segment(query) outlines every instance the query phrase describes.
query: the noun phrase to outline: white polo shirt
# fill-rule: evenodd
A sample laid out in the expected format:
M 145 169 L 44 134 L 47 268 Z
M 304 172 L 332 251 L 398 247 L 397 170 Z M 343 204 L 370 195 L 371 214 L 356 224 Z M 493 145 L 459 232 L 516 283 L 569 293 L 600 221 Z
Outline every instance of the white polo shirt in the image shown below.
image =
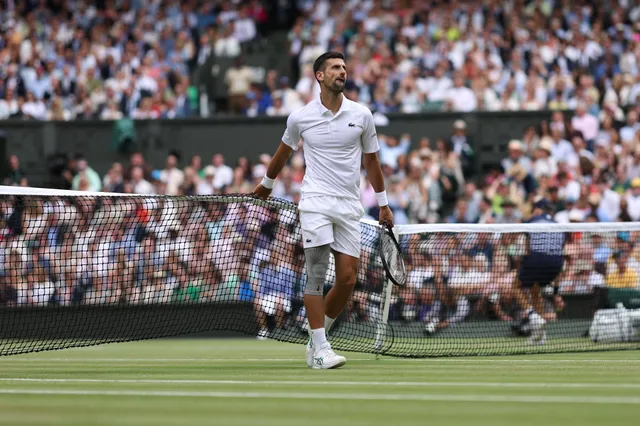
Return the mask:
M 360 178 L 361 158 L 363 153 L 374 153 L 380 150 L 371 110 L 343 96 L 342 106 L 335 115 L 322 104 L 319 97 L 305 106 L 294 111 L 289 115 L 282 141 L 294 150 L 297 150 L 299 138 L 302 138 L 306 170 L 301 189 L 302 197 L 324 195 L 348 198 L 356 201 L 360 201 Z

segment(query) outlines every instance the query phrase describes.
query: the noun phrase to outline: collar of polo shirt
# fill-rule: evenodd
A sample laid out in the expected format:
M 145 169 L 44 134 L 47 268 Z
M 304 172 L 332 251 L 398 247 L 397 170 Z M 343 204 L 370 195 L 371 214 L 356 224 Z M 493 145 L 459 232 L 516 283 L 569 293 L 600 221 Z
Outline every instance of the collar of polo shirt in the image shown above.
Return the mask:
M 316 102 L 318 106 L 318 108 L 321 114 L 324 115 L 328 112 L 332 114 L 333 116 L 333 113 L 323 105 L 320 96 L 316 96 Z M 343 95 L 343 99 L 340 108 L 336 114 L 337 115 L 342 112 L 350 110 L 349 102 L 347 102 L 347 98 Z

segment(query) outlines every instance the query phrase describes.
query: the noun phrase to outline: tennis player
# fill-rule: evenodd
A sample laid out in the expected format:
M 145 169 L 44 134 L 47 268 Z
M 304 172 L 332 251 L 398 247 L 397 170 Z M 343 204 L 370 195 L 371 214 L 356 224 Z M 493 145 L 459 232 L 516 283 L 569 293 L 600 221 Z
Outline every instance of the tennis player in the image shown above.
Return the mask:
M 521 307 L 524 315 L 520 324 L 514 328 L 519 331 L 524 331 L 528 329 L 531 333 L 528 343 L 542 345 L 546 343 L 546 334 L 545 329 L 546 321 L 543 317 L 544 313 L 544 305 L 542 295 L 542 288 L 554 283 L 563 268 L 564 261 L 563 254 L 565 240 L 564 233 L 558 232 L 533 232 L 528 235 L 528 252 L 523 258 L 519 269 L 515 287 L 516 299 Z M 556 223 L 550 214 L 550 203 L 545 199 L 541 199 L 534 204 L 533 213 L 529 223 L 547 224 Z M 564 301 L 558 293 L 558 287 L 554 284 L 554 302 L 557 309 L 563 309 Z M 528 288 L 531 301 L 529 301 L 525 292 Z
M 369 109 L 346 98 L 343 94 L 347 73 L 344 57 L 340 52 L 330 51 L 318 57 L 312 67 L 321 89 L 319 97 L 290 114 L 282 140 L 268 167 L 262 182 L 255 188 L 254 195 L 266 200 L 272 189 L 276 178 L 294 150 L 298 149 L 298 141 L 302 139 L 306 170 L 301 190 L 299 209 L 307 276 L 304 298 L 310 334 L 306 357 L 307 365 L 315 369 L 329 369 L 341 367 L 347 360 L 333 351 L 326 335 L 334 321 L 347 305 L 355 286 L 361 248 L 360 220 L 364 213 L 359 194 L 361 161 L 364 153 L 364 166 L 369 180 L 375 191 L 380 210 L 379 219 L 393 225 L 393 216 L 388 204 L 381 167 L 378 157 L 379 145 L 372 115 Z M 334 254 L 336 282 L 323 301 L 323 287 L 330 260 L 330 253 Z

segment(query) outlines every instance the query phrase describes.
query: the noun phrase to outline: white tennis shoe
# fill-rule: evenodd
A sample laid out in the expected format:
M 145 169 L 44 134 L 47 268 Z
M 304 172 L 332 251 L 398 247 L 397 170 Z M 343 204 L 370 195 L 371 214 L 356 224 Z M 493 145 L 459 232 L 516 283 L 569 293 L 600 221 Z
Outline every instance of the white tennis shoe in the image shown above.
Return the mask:
M 313 368 L 314 347 L 312 339 L 310 337 L 309 341 L 306 346 L 306 361 L 307 365 L 309 368 Z
M 346 364 L 346 358 L 335 353 L 328 342 L 325 342 L 314 352 L 313 357 L 313 362 L 312 369 L 332 369 L 341 367 Z
M 535 312 L 530 315 L 529 320 L 529 324 L 531 332 L 531 336 L 528 340 L 528 344 L 537 345 L 544 345 L 546 342 L 546 335 L 545 328 L 547 321 L 537 313 Z

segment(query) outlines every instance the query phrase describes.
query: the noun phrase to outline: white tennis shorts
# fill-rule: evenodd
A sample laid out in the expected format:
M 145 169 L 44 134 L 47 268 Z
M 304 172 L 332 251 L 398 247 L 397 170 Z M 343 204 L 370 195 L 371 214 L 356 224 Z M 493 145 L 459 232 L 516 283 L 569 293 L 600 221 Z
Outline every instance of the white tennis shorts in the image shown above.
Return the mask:
M 324 196 L 310 196 L 302 199 L 299 204 L 299 211 L 304 249 L 329 244 L 332 250 L 359 258 L 361 249 L 361 229 L 360 220 L 364 214 L 364 210 L 359 200 L 351 200 L 340 197 Z

